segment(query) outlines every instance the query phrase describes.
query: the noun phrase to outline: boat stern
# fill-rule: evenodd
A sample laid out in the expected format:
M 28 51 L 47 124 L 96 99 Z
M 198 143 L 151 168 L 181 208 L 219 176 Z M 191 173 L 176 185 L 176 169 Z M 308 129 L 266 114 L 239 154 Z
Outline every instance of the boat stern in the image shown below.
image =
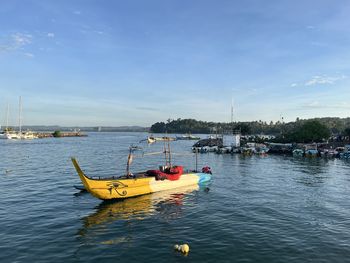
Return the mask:
M 197 173 L 197 175 L 199 178 L 198 184 L 202 184 L 207 182 L 211 180 L 212 176 L 212 174 L 208 173 Z

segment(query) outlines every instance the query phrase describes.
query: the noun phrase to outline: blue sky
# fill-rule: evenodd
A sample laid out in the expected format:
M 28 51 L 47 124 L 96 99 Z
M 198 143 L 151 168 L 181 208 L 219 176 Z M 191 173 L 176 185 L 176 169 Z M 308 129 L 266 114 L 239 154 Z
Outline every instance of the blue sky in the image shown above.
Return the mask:
M 217 0 L 147 0 L 142 1 L 96 0 L 29 1 L 0 0 L 0 122 L 4 125 L 7 103 L 10 103 L 10 123 L 17 124 L 18 96 L 22 95 L 23 121 L 27 125 L 52 124 L 73 126 L 136 125 L 148 126 L 157 121 L 164 121 L 170 118 L 192 118 L 208 121 L 230 121 L 230 110 L 232 97 L 234 102 L 234 119 L 238 121 L 262 120 L 267 121 L 278 121 L 282 115 L 287 122 L 300 118 L 329 116 L 348 117 L 350 109 L 350 2 L 313 0 L 306 1 L 262 0 L 231 1 Z

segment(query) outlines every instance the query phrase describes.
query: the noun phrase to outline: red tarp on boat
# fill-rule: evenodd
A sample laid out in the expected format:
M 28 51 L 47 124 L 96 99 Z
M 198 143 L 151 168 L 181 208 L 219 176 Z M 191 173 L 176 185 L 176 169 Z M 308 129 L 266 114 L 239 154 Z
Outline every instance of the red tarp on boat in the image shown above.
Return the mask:
M 165 179 L 173 181 L 178 180 L 183 173 L 183 166 L 173 166 L 173 167 L 165 169 L 165 171 L 163 172 L 159 170 L 148 170 L 146 173 L 150 176 L 155 176 L 156 178 L 156 180 L 163 180 Z

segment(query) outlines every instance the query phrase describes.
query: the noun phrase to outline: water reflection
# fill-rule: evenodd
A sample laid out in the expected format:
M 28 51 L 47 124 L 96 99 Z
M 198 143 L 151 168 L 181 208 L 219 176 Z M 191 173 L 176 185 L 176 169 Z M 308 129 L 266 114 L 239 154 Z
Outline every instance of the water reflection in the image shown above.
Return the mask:
M 317 187 L 325 183 L 327 178 L 329 178 L 329 173 L 329 164 L 328 160 L 321 159 L 317 158 L 308 158 L 300 159 L 294 158 L 292 159 L 294 170 L 297 174 L 296 181 L 309 187 Z
M 83 219 L 83 226 L 78 233 L 81 236 L 85 236 L 89 230 L 93 231 L 95 229 L 107 228 L 109 224 L 115 223 L 117 221 L 127 221 L 127 225 L 132 221 L 143 220 L 151 216 L 155 216 L 160 217 L 166 221 L 178 218 L 181 214 L 182 207 L 186 201 L 185 195 L 190 193 L 199 189 L 198 185 L 183 187 L 167 191 L 160 192 L 127 199 L 119 201 L 105 201 L 96 207 L 97 211 Z

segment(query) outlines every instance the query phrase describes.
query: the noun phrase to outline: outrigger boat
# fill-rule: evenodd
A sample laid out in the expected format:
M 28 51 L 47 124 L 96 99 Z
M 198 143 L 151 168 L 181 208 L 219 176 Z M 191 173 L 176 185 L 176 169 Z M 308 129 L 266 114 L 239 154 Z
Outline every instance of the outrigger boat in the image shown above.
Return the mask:
M 203 167 L 201 172 L 194 171 L 184 172 L 183 167 L 181 166 L 171 166 L 170 148 L 164 151 L 166 158 L 166 166 L 161 166 L 159 170 L 150 170 L 134 174 L 130 173 L 129 169 L 132 159 L 132 146 L 130 148 L 127 165 L 126 174 L 118 177 L 104 178 L 95 178 L 89 177 L 83 172 L 75 158 L 71 158 L 74 166 L 86 190 L 95 197 L 103 200 L 116 199 L 122 199 L 162 191 L 174 189 L 182 187 L 201 184 L 207 182 L 211 179 L 211 171 L 209 167 Z

